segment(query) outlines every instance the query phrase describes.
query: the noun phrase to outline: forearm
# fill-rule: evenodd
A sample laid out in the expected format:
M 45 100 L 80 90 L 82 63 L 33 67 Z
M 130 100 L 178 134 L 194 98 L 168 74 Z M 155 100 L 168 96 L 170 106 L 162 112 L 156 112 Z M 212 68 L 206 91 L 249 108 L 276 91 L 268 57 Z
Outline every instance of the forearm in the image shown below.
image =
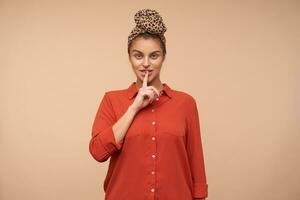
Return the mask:
M 127 110 L 118 121 L 114 124 L 112 128 L 114 133 L 115 139 L 117 143 L 122 140 L 123 140 L 130 125 L 134 118 L 134 117 L 138 111 L 131 105 L 130 105 Z

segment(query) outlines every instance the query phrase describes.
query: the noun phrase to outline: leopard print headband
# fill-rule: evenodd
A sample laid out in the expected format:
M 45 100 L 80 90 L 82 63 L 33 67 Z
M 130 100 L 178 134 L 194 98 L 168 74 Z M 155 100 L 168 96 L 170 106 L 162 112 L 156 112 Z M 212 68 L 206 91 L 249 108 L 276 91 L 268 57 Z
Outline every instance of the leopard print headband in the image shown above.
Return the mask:
M 155 34 L 159 36 L 163 43 L 166 43 L 166 39 L 164 35 L 167 29 L 164 23 L 162 18 L 157 11 L 149 9 L 142 9 L 137 12 L 134 16 L 134 18 L 136 25 L 132 31 L 130 33 L 128 37 L 128 44 L 137 36 L 141 33 L 149 32 L 150 33 Z

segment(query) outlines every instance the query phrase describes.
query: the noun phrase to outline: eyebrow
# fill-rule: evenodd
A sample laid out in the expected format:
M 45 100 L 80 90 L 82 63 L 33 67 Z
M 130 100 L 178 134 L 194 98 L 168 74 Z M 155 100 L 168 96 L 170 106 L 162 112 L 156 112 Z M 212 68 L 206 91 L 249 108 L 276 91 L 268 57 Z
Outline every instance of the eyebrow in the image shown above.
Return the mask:
M 136 49 L 131 50 L 134 52 L 134 51 L 142 53 L 142 52 Z M 161 52 L 160 50 L 156 50 L 150 53 Z

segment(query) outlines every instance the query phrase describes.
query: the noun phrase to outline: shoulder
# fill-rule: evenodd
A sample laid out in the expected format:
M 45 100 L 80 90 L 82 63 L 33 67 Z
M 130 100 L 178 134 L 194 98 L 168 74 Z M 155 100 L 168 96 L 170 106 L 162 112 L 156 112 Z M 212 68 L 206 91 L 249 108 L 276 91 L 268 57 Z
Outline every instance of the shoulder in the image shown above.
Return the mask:
M 180 100 L 187 104 L 194 104 L 196 103 L 196 99 L 195 98 L 192 94 L 185 91 L 178 90 L 174 90 L 173 88 L 172 93 L 175 98 L 176 99 Z
M 120 88 L 122 89 L 118 89 L 106 90 L 104 93 L 104 98 L 106 98 L 113 101 L 118 99 L 122 99 L 127 97 L 128 92 L 128 88 Z
M 187 115 L 188 116 L 189 116 L 193 113 L 198 112 L 197 100 L 196 99 L 191 93 L 184 91 L 177 90 L 173 90 L 173 93 L 174 99 L 180 107 L 184 110 Z
M 109 90 L 105 91 L 105 95 L 112 96 L 116 96 L 121 95 L 126 93 L 127 89 L 116 89 L 114 90 Z

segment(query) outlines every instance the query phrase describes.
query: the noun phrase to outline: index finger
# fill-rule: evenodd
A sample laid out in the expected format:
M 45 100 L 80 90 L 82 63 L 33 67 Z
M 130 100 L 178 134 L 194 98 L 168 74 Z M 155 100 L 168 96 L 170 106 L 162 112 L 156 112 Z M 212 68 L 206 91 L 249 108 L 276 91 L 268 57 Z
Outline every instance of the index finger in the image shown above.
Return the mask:
M 147 70 L 144 78 L 143 81 L 143 86 L 141 87 L 147 87 L 148 73 L 148 72 Z

